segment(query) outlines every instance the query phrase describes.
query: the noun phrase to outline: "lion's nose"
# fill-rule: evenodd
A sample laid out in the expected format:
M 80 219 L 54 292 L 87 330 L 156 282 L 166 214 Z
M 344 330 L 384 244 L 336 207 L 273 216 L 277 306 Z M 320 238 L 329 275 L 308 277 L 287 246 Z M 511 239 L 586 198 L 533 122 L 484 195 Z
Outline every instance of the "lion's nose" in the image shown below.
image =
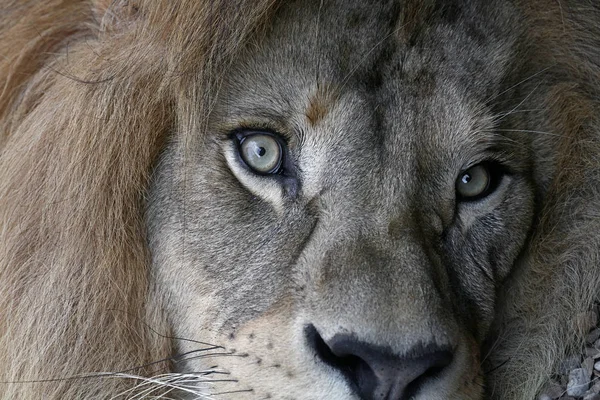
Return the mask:
M 436 345 L 420 345 L 401 356 L 394 354 L 389 350 L 359 341 L 354 336 L 345 334 L 336 335 L 326 343 L 313 325 L 309 325 L 305 331 L 308 342 L 322 360 L 343 373 L 363 400 L 408 400 L 429 384 L 452 362 L 453 354 L 449 349 L 440 347 Z

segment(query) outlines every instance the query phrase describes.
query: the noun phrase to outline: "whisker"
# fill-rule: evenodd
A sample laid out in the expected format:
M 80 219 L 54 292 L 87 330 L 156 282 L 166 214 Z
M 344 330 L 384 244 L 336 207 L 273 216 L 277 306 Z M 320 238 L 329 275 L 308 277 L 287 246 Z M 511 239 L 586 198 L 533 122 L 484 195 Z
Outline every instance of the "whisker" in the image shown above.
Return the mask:
M 213 396 L 228 394 L 239 393 L 248 393 L 253 392 L 253 389 L 239 389 L 241 390 L 229 391 L 210 394 Z
M 204 342 L 192 339 L 174 336 L 168 335 L 161 333 L 156 330 L 151 326 L 137 316 L 125 310 L 113 308 L 111 308 L 106 311 L 115 311 L 127 314 L 128 315 L 142 323 L 148 329 L 159 337 L 172 340 L 183 341 L 197 344 L 212 347 L 224 349 L 224 347 L 206 342 Z
M 75 380 L 83 380 L 97 378 L 104 378 L 126 374 L 155 365 L 169 361 L 178 362 L 186 361 L 190 359 L 203 358 L 199 356 L 186 358 L 188 355 L 216 349 L 222 349 L 222 346 L 213 346 L 215 347 L 198 349 L 193 350 L 167 358 L 159 360 L 132 368 L 115 372 L 100 372 L 67 377 L 59 378 L 54 378 L 35 380 L 11 381 L 0 381 L 0 384 L 21 384 L 48 383 Z M 233 355 L 233 353 L 212 353 L 203 355 L 204 356 Z M 241 356 L 248 356 L 242 354 Z
M 248 354 L 225 353 L 224 353 L 212 353 L 208 354 L 203 354 L 191 357 L 186 358 L 180 361 L 188 361 L 200 359 L 206 359 L 216 357 L 235 357 L 244 358 L 248 357 Z
M 204 392 L 210 389 L 212 384 L 222 382 L 238 382 L 234 380 L 202 378 L 194 374 L 181 374 L 169 373 L 148 378 L 129 374 L 111 374 L 107 377 L 113 378 L 117 378 L 138 380 L 143 381 L 134 387 L 113 397 L 115 399 L 137 391 L 143 387 L 149 385 L 154 385 L 135 394 L 135 396 L 129 398 L 143 398 L 158 390 L 168 390 L 160 394 L 162 399 L 164 395 L 176 390 L 188 393 L 198 397 L 200 399 L 210 399 L 211 397 Z
M 166 389 L 162 386 L 151 386 L 143 390 L 139 391 L 143 386 L 151 385 L 147 382 L 142 382 L 142 383 L 115 396 L 110 399 L 116 399 L 123 396 L 128 396 L 129 400 L 138 398 L 140 399 L 145 398 L 149 398 L 153 393 L 160 389 L 161 391 L 159 398 L 170 398 L 166 397 L 175 390 L 173 387 Z M 138 391 L 138 393 L 131 397 L 134 391 Z
M 197 371 L 187 372 L 190 374 L 195 374 L 200 376 L 213 375 L 231 375 L 231 373 L 226 371 L 219 371 L 215 370 L 213 371 L 205 371 L 195 372 Z

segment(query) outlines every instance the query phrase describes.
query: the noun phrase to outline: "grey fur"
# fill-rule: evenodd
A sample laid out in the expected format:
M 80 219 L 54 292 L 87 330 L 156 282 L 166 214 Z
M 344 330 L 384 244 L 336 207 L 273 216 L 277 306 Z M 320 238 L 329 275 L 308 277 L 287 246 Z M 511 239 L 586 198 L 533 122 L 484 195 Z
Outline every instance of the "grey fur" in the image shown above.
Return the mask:
M 423 342 L 450 346 L 456 351 L 454 363 L 442 377 L 424 388 L 416 399 L 480 399 L 483 395 L 483 357 L 492 370 L 488 395 L 503 400 L 531 399 L 554 364 L 577 340 L 567 316 L 586 309 L 598 294 L 598 186 L 598 117 L 600 74 L 600 8 L 587 1 L 572 1 L 562 7 L 564 25 L 549 30 L 536 2 L 474 1 L 377 2 L 331 0 L 282 3 L 269 28 L 256 34 L 225 78 L 205 130 L 189 139 L 184 123 L 164 153 L 153 180 L 147 217 L 156 285 L 167 288 L 165 307 L 176 336 L 217 343 L 239 357 L 188 361 L 180 373 L 219 365 L 237 381 L 216 385 L 213 393 L 242 390 L 231 397 L 237 399 L 357 399 L 340 373 L 319 362 L 304 340 L 303 327 L 312 323 L 326 340 L 339 333 L 348 333 L 402 355 Z M 230 132 L 240 128 L 267 129 L 280 134 L 288 142 L 290 179 L 252 176 L 236 159 Z M 489 198 L 469 203 L 456 201 L 455 182 L 460 172 L 490 158 L 504 164 L 509 172 Z M 579 119 L 579 109 L 561 111 L 555 105 L 569 96 L 591 110 Z M 315 122 L 309 115 L 312 100 L 321 93 L 322 111 Z M 177 343 L 181 351 L 193 349 L 186 341 Z M 575 35 L 574 42 L 560 32 L 562 28 Z M 568 290 L 564 280 L 574 281 L 576 289 Z M 558 41 L 554 50 L 541 40 Z

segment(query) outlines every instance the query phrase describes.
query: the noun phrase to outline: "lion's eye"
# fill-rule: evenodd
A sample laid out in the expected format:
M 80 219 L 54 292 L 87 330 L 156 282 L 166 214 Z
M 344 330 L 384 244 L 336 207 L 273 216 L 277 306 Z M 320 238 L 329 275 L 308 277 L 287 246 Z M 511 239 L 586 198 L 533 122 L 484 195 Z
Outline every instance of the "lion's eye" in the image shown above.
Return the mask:
M 241 158 L 248 167 L 258 174 L 271 174 L 279 172 L 282 163 L 283 155 L 281 144 L 273 135 L 265 133 L 253 133 L 239 138 L 239 150 Z
M 464 201 L 475 200 L 486 196 L 492 192 L 495 186 L 493 181 L 494 177 L 489 165 L 483 163 L 474 166 L 461 173 L 456 182 L 456 189 L 459 199 Z

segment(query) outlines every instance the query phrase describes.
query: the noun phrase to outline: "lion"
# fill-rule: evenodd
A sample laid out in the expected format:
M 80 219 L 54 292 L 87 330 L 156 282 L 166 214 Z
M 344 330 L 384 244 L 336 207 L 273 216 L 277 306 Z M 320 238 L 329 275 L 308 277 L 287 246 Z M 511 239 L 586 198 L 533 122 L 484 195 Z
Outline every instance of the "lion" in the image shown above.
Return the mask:
M 580 318 L 600 297 L 600 5 L 590 1 L 410 0 L 251 0 L 0 0 L 0 398 L 5 399 L 113 399 L 117 398 L 355 400 L 533 400 L 565 355 L 578 351 L 589 325 Z

